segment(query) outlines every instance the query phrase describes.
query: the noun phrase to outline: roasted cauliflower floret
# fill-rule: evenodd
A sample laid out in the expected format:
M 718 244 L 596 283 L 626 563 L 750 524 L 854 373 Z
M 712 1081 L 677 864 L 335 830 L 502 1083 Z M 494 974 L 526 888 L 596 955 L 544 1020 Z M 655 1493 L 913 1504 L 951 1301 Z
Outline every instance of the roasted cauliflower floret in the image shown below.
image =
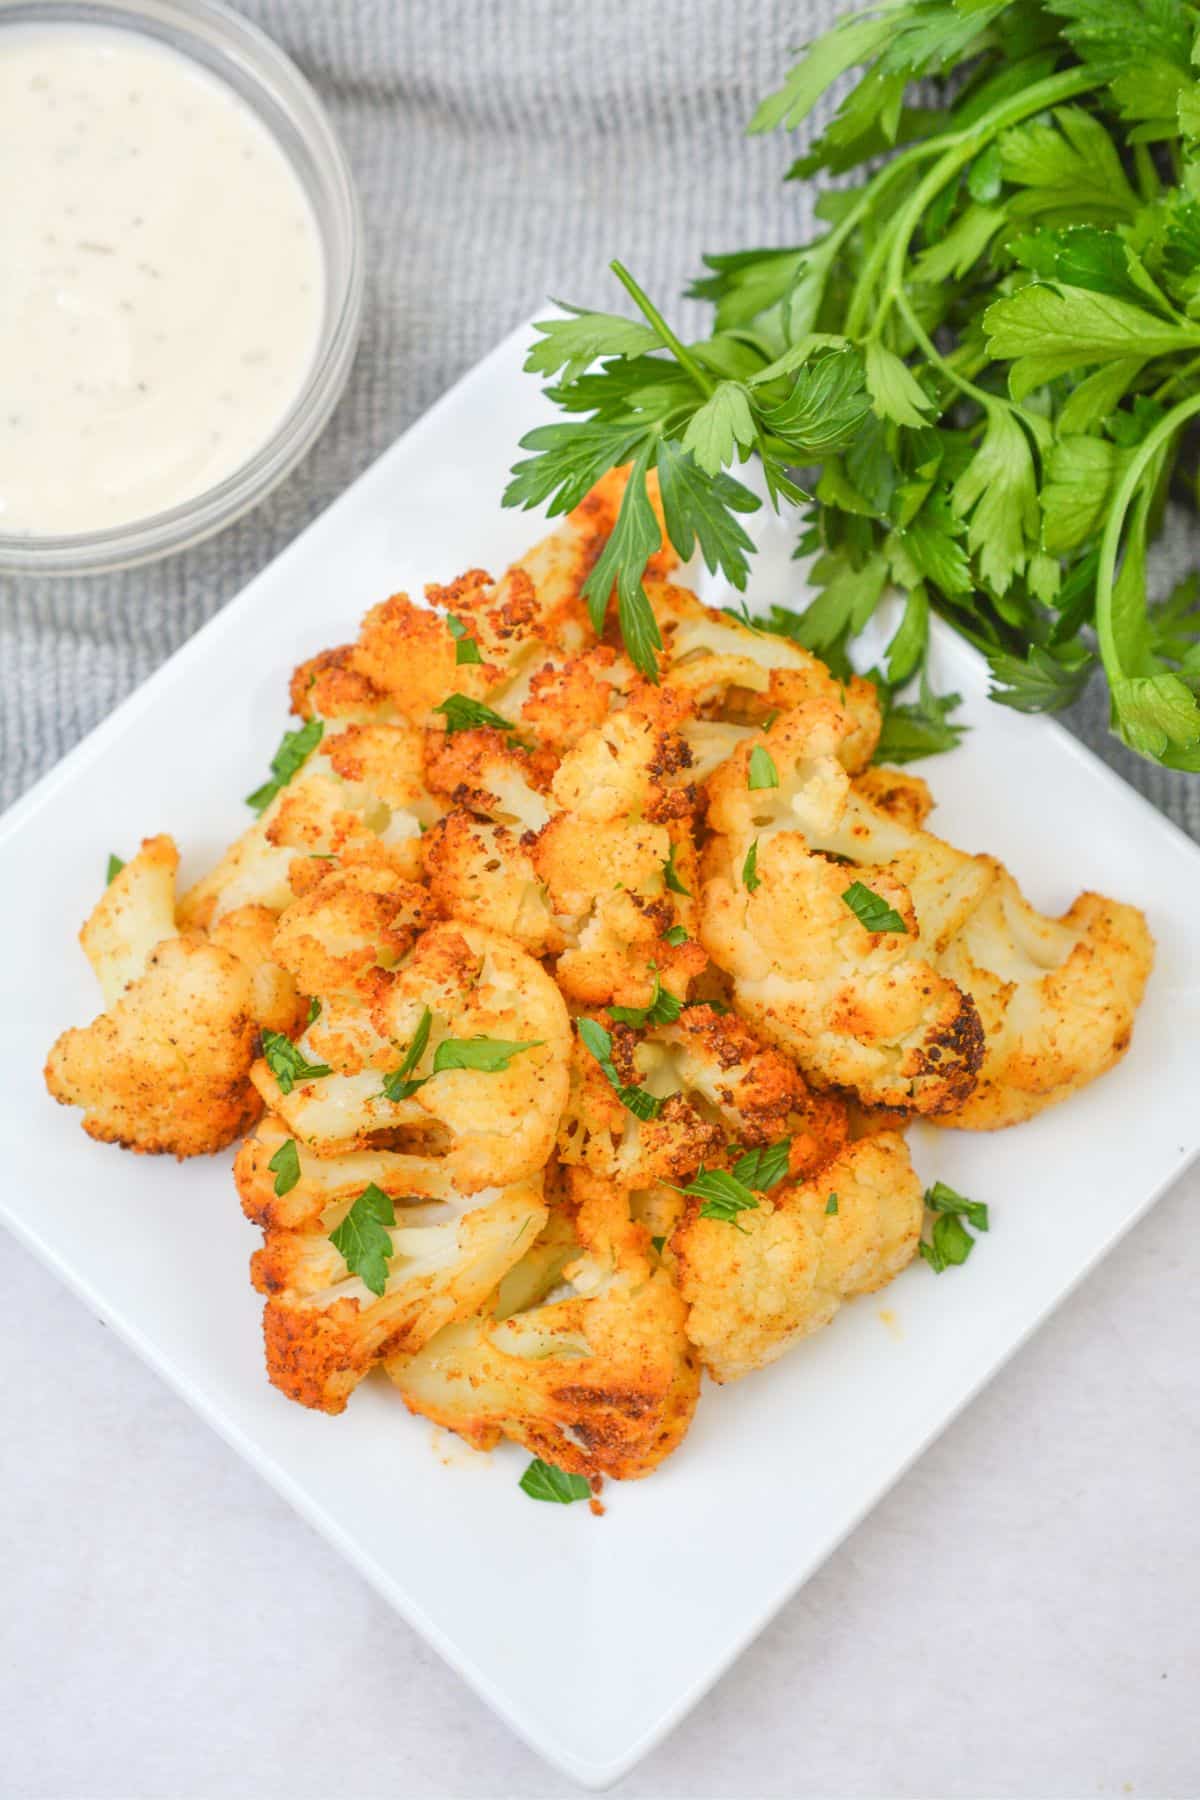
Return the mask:
M 1029 905 L 1005 867 L 989 856 L 965 854 L 912 821 L 924 814 L 927 796 L 912 778 L 881 769 L 872 783 L 857 779 L 835 826 L 810 824 L 810 847 L 851 859 L 860 878 L 880 893 L 894 881 L 911 897 L 923 952 L 936 972 L 970 997 L 982 1020 L 984 1051 L 974 1091 L 958 1105 L 937 1112 L 946 1123 L 985 1129 L 1019 1122 L 1070 1094 L 1107 1070 L 1126 1050 L 1153 956 L 1152 939 L 1140 912 L 1094 894 L 1081 896 L 1061 921 L 1046 918 Z
M 279 914 L 291 901 L 296 887 L 308 885 L 295 866 L 318 858 L 382 862 L 404 876 L 418 880 L 421 872 L 420 833 L 441 812 L 424 785 L 423 734 L 407 724 L 372 722 L 348 725 L 324 734 L 297 774 L 273 797 L 255 824 L 238 838 L 213 870 L 187 892 L 180 901 L 180 922 L 207 929 L 226 912 L 248 904 L 264 905 Z
M 688 591 L 661 581 L 647 589 L 665 641 L 667 662 L 663 678 L 671 687 L 686 690 L 699 714 L 733 723 L 757 724 L 778 711 L 799 707 L 839 705 L 847 716 L 847 726 L 838 748 L 839 758 L 851 772 L 867 766 L 880 736 L 881 714 L 875 685 L 858 675 L 841 684 L 811 652 L 783 636 L 750 626 L 716 609 L 705 607 Z
M 620 1190 L 577 1174 L 572 1185 L 579 1212 L 574 1225 L 582 1250 L 562 1271 L 573 1293 L 500 1319 L 486 1314 L 448 1327 L 416 1354 L 389 1357 L 386 1368 L 411 1409 L 455 1431 L 479 1448 L 489 1448 L 506 1435 L 563 1469 L 590 1477 L 635 1478 L 649 1473 L 682 1441 L 698 1398 L 698 1373 L 684 1333 L 684 1306 L 670 1276 L 648 1255 L 648 1233 L 630 1221 L 626 1195 Z
M 995 882 L 949 945 L 939 965 L 974 997 L 982 1018 L 986 1045 L 978 1086 L 963 1107 L 938 1122 L 978 1130 L 1015 1124 L 1062 1100 L 1114 1066 L 1130 1045 L 1134 1017 L 1153 963 L 1154 944 L 1141 911 L 1091 892 L 1079 896 L 1062 919 L 1048 919 L 1031 907 L 1002 866 L 994 863 Z
M 733 976 L 737 1006 L 760 1031 L 795 1055 L 805 1073 L 820 1082 L 853 1089 L 866 1103 L 937 1115 L 960 1107 L 972 1090 L 983 1053 L 983 1034 L 975 1004 L 924 956 L 911 896 L 886 870 L 852 869 L 809 852 L 800 833 L 780 832 L 758 843 L 754 887 L 746 885 L 745 864 L 727 857 L 704 884 L 703 942 L 715 961 Z M 905 930 L 870 931 L 843 898 L 856 876 L 900 916 Z
M 813 1093 L 788 1057 L 761 1039 L 737 1017 L 700 1004 L 686 1007 L 672 1023 L 639 1028 L 607 1019 L 613 1066 L 620 1083 L 639 1087 L 658 1101 L 657 1115 L 643 1118 L 624 1104 L 607 1073 L 578 1035 L 572 1059 L 570 1095 L 559 1126 L 558 1153 L 564 1164 L 581 1166 L 637 1191 L 660 1184 L 685 1185 L 703 1164 L 722 1162 L 731 1143 L 745 1150 L 790 1139 L 789 1167 L 798 1178 L 821 1167 L 840 1151 L 847 1138 L 846 1109 L 838 1099 Z
M 466 1193 L 527 1178 L 545 1165 L 566 1096 L 570 1030 L 563 1001 L 550 977 L 509 939 L 474 927 L 439 924 L 424 932 L 397 966 L 359 969 L 350 986 L 320 992 L 322 1009 L 295 1046 L 304 1066 L 289 1070 L 290 1053 L 257 1061 L 251 1076 L 269 1108 L 318 1156 L 354 1149 L 389 1148 L 403 1156 L 418 1186 L 439 1173 Z M 334 946 L 339 956 L 356 957 L 362 940 L 348 934 Z M 276 943 L 286 947 L 292 924 L 285 914 Z
M 290 1034 L 299 1024 L 304 1009 L 294 977 L 277 959 L 274 947 L 277 919 L 269 908 L 259 905 L 245 905 L 221 915 L 209 934 L 210 941 L 237 956 L 251 975 L 251 1006 L 256 1023 L 264 1029 Z
M 236 956 L 216 945 L 191 937 L 166 939 L 152 951 L 144 973 L 130 983 L 120 997 L 89 1026 L 64 1032 L 52 1049 L 44 1073 L 54 1099 L 84 1108 L 83 1128 L 95 1138 L 141 1152 L 189 1156 L 217 1151 L 238 1137 L 257 1115 L 260 1103 L 246 1079 L 255 1055 L 258 1031 L 253 1009 L 250 972 Z
M 277 921 L 272 919 L 274 957 L 289 971 L 303 994 L 324 995 L 351 990 L 376 967 L 392 968 L 409 953 L 419 932 L 432 922 L 433 910 L 427 890 L 385 866 L 351 863 L 345 866 L 325 865 L 326 873 L 309 891 L 294 901 Z
M 252 1259 L 254 1285 L 267 1297 L 263 1320 L 268 1375 L 273 1385 L 298 1403 L 330 1413 L 342 1412 L 352 1388 L 386 1355 L 415 1351 L 446 1326 L 481 1307 L 528 1244 L 534 1243 L 548 1215 L 538 1181 L 524 1181 L 468 1200 L 445 1189 L 438 1203 L 420 1195 L 411 1206 L 402 1188 L 394 1197 L 395 1227 L 387 1227 L 386 1271 L 381 1295 L 352 1270 L 332 1238 L 355 1202 L 343 1193 L 312 1213 L 299 1228 L 267 1228 L 264 1247 Z M 321 1196 L 316 1183 L 309 1183 L 314 1208 Z
M 454 810 L 426 834 L 423 847 L 430 894 L 443 916 L 500 930 L 537 958 L 554 955 L 565 947 L 567 940 L 555 917 L 546 888 L 517 827 L 486 822 L 463 810 Z
M 98 980 L 105 1003 L 110 1006 L 145 970 L 150 954 L 159 943 L 176 935 L 175 910 L 175 878 L 180 856 L 171 837 L 162 835 L 144 840 L 138 853 L 113 877 L 80 932 L 80 942 Z
M 363 723 L 394 718 L 396 709 L 388 696 L 354 665 L 354 645 L 347 645 L 323 651 L 302 663 L 294 670 L 289 687 L 292 712 L 302 719 Z
M 513 744 L 499 727 L 484 726 L 450 733 L 430 733 L 426 746 L 425 778 L 431 791 L 452 805 L 524 831 L 536 832 L 546 824 L 550 815 L 547 800 L 541 789 L 541 772 L 533 755 L 522 746 Z
M 720 1383 L 734 1380 L 779 1358 L 792 1343 L 828 1324 L 844 1300 L 880 1289 L 916 1255 L 923 1217 L 922 1187 L 912 1168 L 903 1138 L 888 1131 L 849 1145 L 816 1176 L 800 1184 L 777 1187 L 733 1222 L 700 1217 L 700 1201 L 691 1199 L 687 1216 L 670 1239 L 670 1255 L 688 1311 L 687 1332 L 710 1374 Z

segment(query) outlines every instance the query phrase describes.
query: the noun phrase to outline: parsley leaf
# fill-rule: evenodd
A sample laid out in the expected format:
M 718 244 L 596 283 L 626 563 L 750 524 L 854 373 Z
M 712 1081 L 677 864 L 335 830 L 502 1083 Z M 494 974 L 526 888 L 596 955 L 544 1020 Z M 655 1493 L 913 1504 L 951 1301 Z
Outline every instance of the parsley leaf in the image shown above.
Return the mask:
M 953 693 L 939 696 L 932 693 L 923 674 L 919 699 L 914 702 L 897 703 L 886 693 L 880 694 L 884 704 L 883 726 L 873 762 L 898 766 L 955 748 L 968 728 L 964 725 L 952 722 L 949 716 L 961 703 L 961 696 Z
M 757 497 L 727 473 L 705 478 L 693 458 L 664 436 L 658 442 L 656 460 L 664 518 L 670 540 L 683 559 L 689 559 L 697 542 L 708 570 L 721 572 L 739 590 L 745 586 L 749 571 L 748 556 L 755 546 L 735 515 L 756 511 L 761 504 Z
M 964 1217 L 976 1230 L 987 1232 L 989 1228 L 988 1208 L 985 1203 L 971 1201 L 946 1184 L 939 1180 L 924 1194 L 924 1203 L 934 1214 L 954 1214 Z
M 519 1480 L 519 1486 L 530 1498 L 540 1501 L 563 1504 L 591 1498 L 591 1489 L 587 1478 L 565 1471 L 539 1458 L 532 1460 Z
M 662 988 L 659 973 L 654 970 L 652 998 L 646 1007 L 632 1007 L 610 1006 L 608 1010 L 615 1021 L 637 1028 L 669 1024 L 677 1021 L 686 1003 Z
M 476 1036 L 468 1039 L 445 1039 L 436 1048 L 433 1061 L 433 1074 L 456 1070 L 470 1070 L 489 1073 L 504 1072 L 517 1055 L 543 1044 L 544 1040 L 517 1042 Z
M 963 1221 L 967 1221 L 977 1230 L 985 1232 L 989 1229 L 988 1209 L 985 1204 L 969 1200 L 939 1180 L 924 1194 L 925 1206 L 934 1216 L 932 1229 L 928 1239 L 923 1238 L 919 1245 L 920 1254 L 938 1274 L 950 1266 L 960 1265 L 967 1260 L 974 1245 L 974 1239 Z
M 265 1029 L 261 1034 L 262 1053 L 283 1095 L 289 1095 L 296 1084 L 328 1076 L 332 1073 L 331 1066 L 320 1063 L 309 1063 L 299 1048 L 286 1035 Z
M 505 732 L 514 732 L 518 727 L 484 704 L 456 692 L 434 707 L 433 711 L 445 718 L 447 736 L 459 731 L 481 727 L 492 727 Z
M 827 1199 L 824 1210 L 826 1215 L 837 1215 L 839 1212 L 839 1197 L 836 1192 L 831 1192 Z
M 749 760 L 747 786 L 752 791 L 779 787 L 779 775 L 775 764 L 769 752 L 762 745 L 754 745 Z
M 761 879 L 757 873 L 758 840 L 756 838 L 749 848 L 744 859 L 741 875 L 742 883 L 748 892 L 752 894 L 761 886 Z
M 936 1217 L 930 1239 L 921 1239 L 918 1247 L 922 1257 L 938 1274 L 948 1267 L 965 1263 L 973 1248 L 975 1240 L 956 1215 L 948 1214 Z
M 656 652 L 662 649 L 661 635 L 642 582 L 647 562 L 661 546 L 661 531 L 646 489 L 646 474 L 655 445 L 648 436 L 634 457 L 615 524 L 583 587 L 594 629 L 601 633 L 609 601 L 615 584 L 618 602 L 618 620 L 623 642 L 637 669 L 650 680 L 658 681 Z
M 483 660 L 476 639 L 468 633 L 466 626 L 456 615 L 448 613 L 446 617 L 446 623 L 456 644 L 456 666 L 471 665 L 481 665 Z
M 908 928 L 900 914 L 877 893 L 859 880 L 855 880 L 842 894 L 842 899 L 866 930 L 873 933 L 907 934 Z
M 288 1139 L 279 1148 L 268 1162 L 268 1168 L 275 1173 L 274 1192 L 279 1197 L 283 1197 L 297 1185 L 300 1179 L 300 1169 L 298 1149 L 295 1139 Z
M 312 718 L 296 729 L 284 732 L 280 746 L 271 761 L 272 778 L 247 797 L 246 802 L 255 812 L 261 814 L 284 786 L 288 785 L 323 738 L 324 722 L 318 718 Z
M 359 1277 L 371 1292 L 382 1298 L 386 1290 L 390 1259 L 394 1252 L 391 1236 L 386 1228 L 395 1226 L 395 1214 L 392 1199 L 372 1182 L 355 1201 L 340 1224 L 329 1235 L 329 1240 L 342 1256 L 350 1273 Z
M 602 356 L 630 357 L 659 347 L 660 337 L 650 326 L 616 315 L 569 308 L 570 317 L 535 322 L 534 329 L 543 339 L 530 349 L 524 366 L 528 372 L 549 375 L 560 373 L 563 382 L 569 382 Z
M 762 1192 L 775 1186 L 788 1175 L 792 1139 L 788 1137 L 767 1146 L 760 1146 L 742 1154 L 734 1164 L 733 1176 L 750 1189 Z
M 669 851 L 668 856 L 663 866 L 663 871 L 665 886 L 670 891 L 686 897 L 691 897 L 690 892 L 684 884 L 675 866 L 675 859 L 678 846 L 672 841 Z
M 125 861 L 114 853 L 110 853 L 107 861 L 106 880 L 106 886 L 110 884 L 125 866 Z
M 657 1117 L 664 1102 L 640 1085 L 623 1083 L 612 1061 L 612 1035 L 602 1026 L 591 1018 L 582 1017 L 576 1022 L 580 1039 L 598 1063 L 622 1105 L 644 1122 Z
M 688 935 L 686 928 L 681 925 L 674 925 L 665 934 L 665 942 L 673 947 L 679 947 L 687 941 Z
M 414 1078 L 414 1072 L 426 1051 L 431 1030 L 433 1016 L 430 1008 L 425 1006 L 401 1064 L 386 1076 L 383 1083 L 383 1094 L 392 1103 L 398 1103 L 408 1098 L 421 1087 L 428 1078 Z
M 748 1185 L 729 1172 L 718 1170 L 706 1171 L 702 1166 L 693 1181 L 681 1190 L 685 1195 L 702 1199 L 698 1217 L 732 1224 L 741 1232 L 745 1228 L 738 1224 L 738 1216 L 744 1211 L 758 1209 L 760 1202 Z

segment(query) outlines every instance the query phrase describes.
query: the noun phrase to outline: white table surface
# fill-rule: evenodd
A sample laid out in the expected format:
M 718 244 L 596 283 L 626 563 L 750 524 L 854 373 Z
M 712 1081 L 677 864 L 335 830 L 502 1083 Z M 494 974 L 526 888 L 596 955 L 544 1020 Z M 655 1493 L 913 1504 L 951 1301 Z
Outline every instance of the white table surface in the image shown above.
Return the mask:
M 1200 1284 L 1200 1169 L 1193 1169 L 1005 1370 L 791 1604 L 678 1731 L 613 1791 L 645 1800 L 755 1800 L 772 1796 L 1194 1796 L 1200 1793 L 1200 1377 L 1196 1300 Z M 347 1566 L 26 1252 L 0 1233 L 3 1490 L 6 1510 L 0 1540 L 0 1795 L 5 1800 L 468 1800 L 520 1800 L 582 1793 L 525 1749 Z M 570 1595 L 563 1595 L 563 1654 L 570 1654 Z

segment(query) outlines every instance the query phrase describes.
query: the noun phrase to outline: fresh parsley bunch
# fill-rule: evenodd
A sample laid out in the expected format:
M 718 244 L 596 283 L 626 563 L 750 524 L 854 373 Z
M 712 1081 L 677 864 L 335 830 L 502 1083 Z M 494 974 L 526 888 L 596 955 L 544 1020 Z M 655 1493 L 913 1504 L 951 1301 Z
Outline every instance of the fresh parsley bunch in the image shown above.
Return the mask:
M 1113 727 L 1135 751 L 1174 768 L 1200 770 L 1200 610 L 1194 581 L 1156 605 L 1147 600 L 1146 557 L 1170 494 L 1195 504 L 1197 452 L 1187 429 L 1200 407 L 1200 4 L 1178 0 L 882 0 L 816 40 L 754 117 L 751 131 L 798 127 L 833 80 L 861 71 L 824 132 L 787 178 L 861 173 L 819 198 L 820 233 L 804 245 L 712 256 L 690 293 L 714 304 L 713 334 L 685 346 L 625 268 L 612 264 L 642 319 L 578 310 L 542 324 L 526 368 L 545 377 L 564 418 L 528 434 L 504 500 L 568 511 L 609 468 L 632 466 L 617 525 L 587 584 L 594 619 L 601 620 L 615 584 L 623 639 L 639 668 L 652 677 L 659 636 L 642 578 L 661 536 L 645 480 L 657 471 L 667 534 L 683 558 L 695 549 L 740 590 L 753 547 L 743 522 L 760 502 L 730 470 L 757 455 L 771 502 L 802 501 L 810 508 L 798 554 L 815 553 L 816 600 L 800 615 L 777 610 L 771 620 L 838 668 L 887 591 L 900 590 L 905 607 L 878 676 L 886 707 L 884 754 L 908 760 L 953 743 L 952 698 L 934 696 L 923 677 L 931 611 L 944 616 L 989 659 L 995 700 L 1030 713 L 1067 706 L 1101 663 L 1110 688 Z M 920 674 L 919 698 L 899 703 L 895 695 Z

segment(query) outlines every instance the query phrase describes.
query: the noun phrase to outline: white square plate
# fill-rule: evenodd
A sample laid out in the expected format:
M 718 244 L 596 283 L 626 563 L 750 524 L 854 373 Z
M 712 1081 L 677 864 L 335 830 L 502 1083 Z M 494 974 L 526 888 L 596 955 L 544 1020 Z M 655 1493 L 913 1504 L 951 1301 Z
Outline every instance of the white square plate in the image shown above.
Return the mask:
M 226 1156 L 179 1167 L 94 1145 L 42 1089 L 41 1063 L 59 1029 L 93 1016 L 98 996 L 74 936 L 102 884 L 108 851 L 128 854 L 144 834 L 166 830 L 179 837 L 190 879 L 246 821 L 240 798 L 260 781 L 284 723 L 286 674 L 301 657 L 352 636 L 362 612 L 386 593 L 481 565 L 496 571 L 537 537 L 538 521 L 500 510 L 499 498 L 518 435 L 540 416 L 536 388 L 520 368 L 527 326 L 499 347 L 220 614 L 11 812 L 0 831 L 0 880 L 8 926 L 0 940 L 5 1066 L 0 1086 L 1 1217 L 326 1536 L 536 1750 L 586 1785 L 610 1784 L 661 1739 L 944 1426 L 1200 1149 L 1195 1043 L 1200 1042 L 1200 959 L 1192 927 L 1200 851 L 1057 727 L 989 705 L 981 662 L 949 634 L 937 634 L 937 683 L 961 690 L 972 731 L 961 749 L 926 766 L 939 800 L 936 827 L 964 847 L 998 853 L 1041 907 L 1059 911 L 1086 885 L 1143 905 L 1159 941 L 1158 962 L 1128 1059 L 1101 1083 L 1029 1125 L 995 1137 L 915 1132 L 918 1166 L 991 1205 L 993 1226 L 967 1265 L 937 1278 L 919 1261 L 881 1297 L 861 1301 L 780 1364 L 735 1388 L 707 1390 L 684 1448 L 649 1482 L 607 1490 L 608 1515 L 531 1503 L 517 1488 L 523 1453 L 434 1455 L 428 1426 L 410 1419 L 384 1381 L 366 1383 L 341 1419 L 302 1412 L 267 1386 L 247 1259 L 257 1240 L 238 1208 Z M 758 571 L 757 592 L 795 601 L 798 572 L 777 554 Z

